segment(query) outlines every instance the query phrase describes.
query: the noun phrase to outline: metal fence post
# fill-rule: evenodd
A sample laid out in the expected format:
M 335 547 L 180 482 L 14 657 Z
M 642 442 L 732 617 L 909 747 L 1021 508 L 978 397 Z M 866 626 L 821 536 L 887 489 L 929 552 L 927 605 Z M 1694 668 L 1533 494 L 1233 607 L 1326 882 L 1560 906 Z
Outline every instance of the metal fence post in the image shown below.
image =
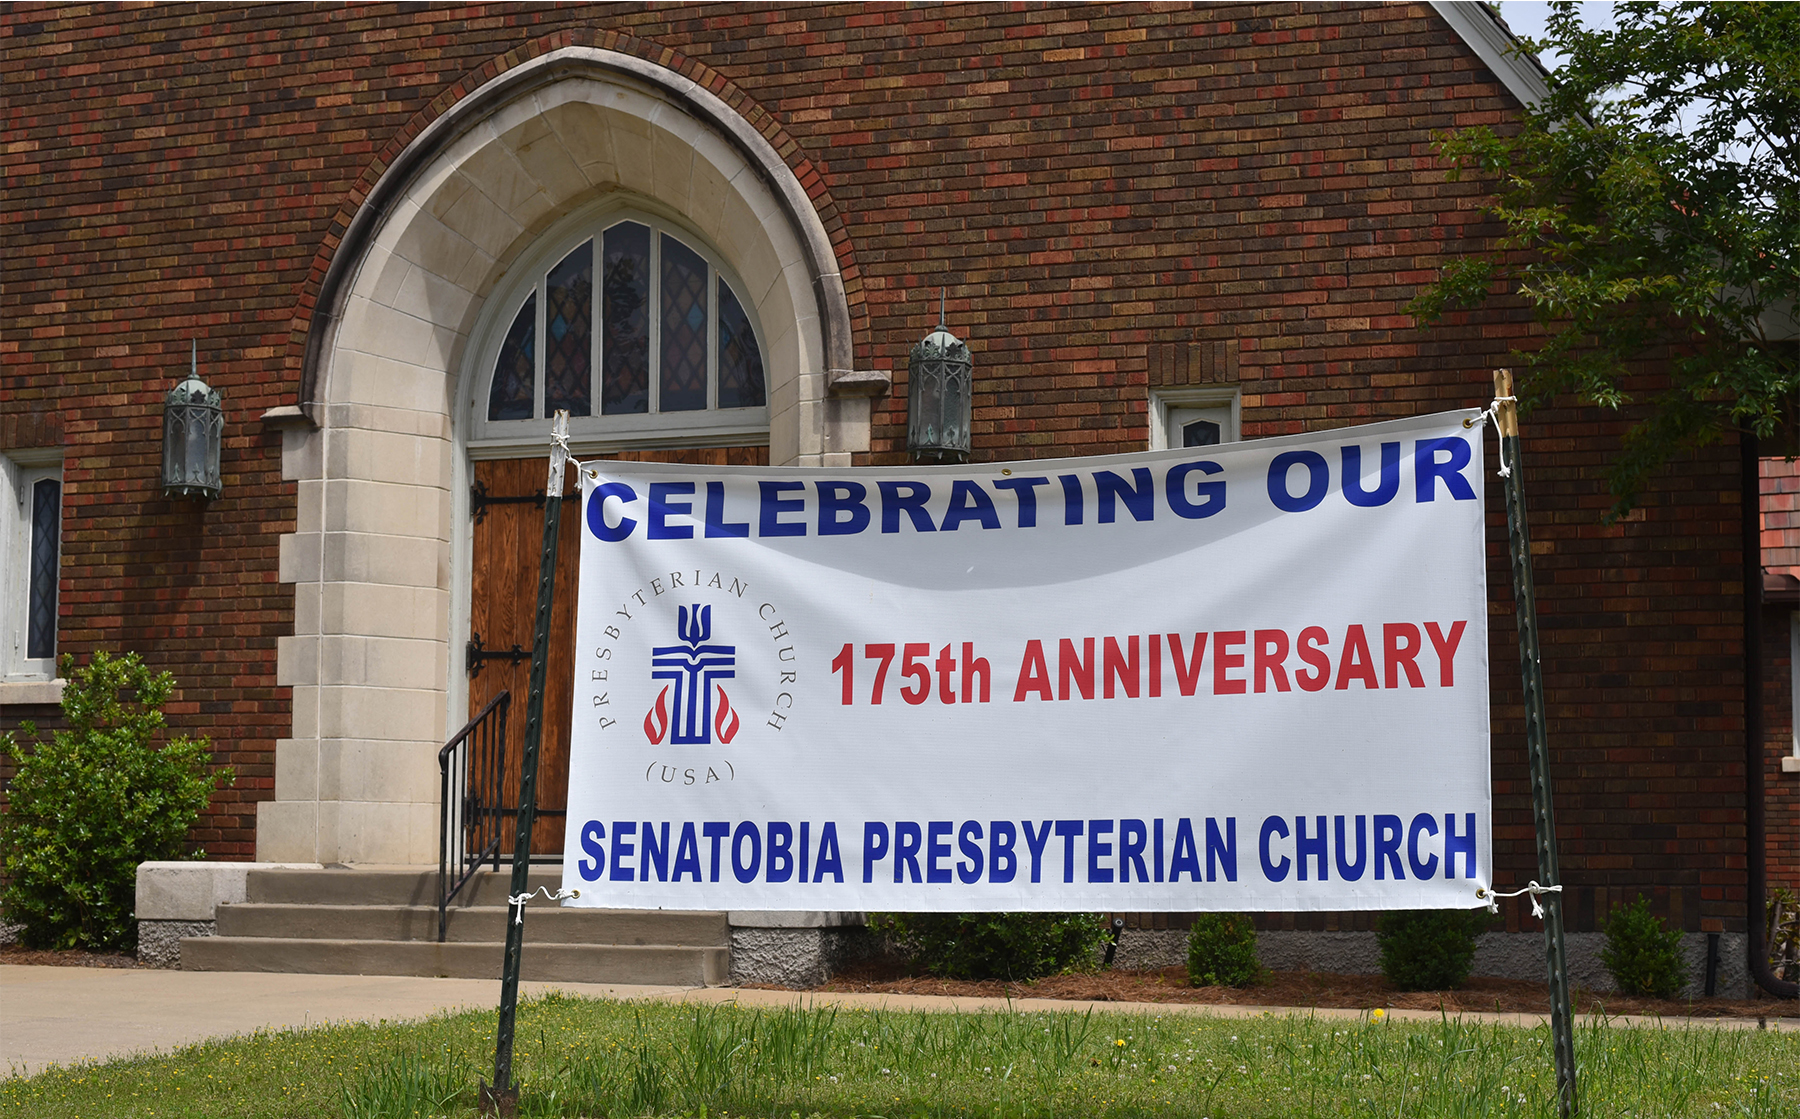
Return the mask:
M 1545 708 L 1529 534 L 1524 497 L 1517 412 L 1509 370 L 1495 371 L 1496 420 L 1500 439 L 1522 678 L 1539 881 L 1546 888 L 1560 883 L 1549 765 Z M 1559 1115 L 1566 1119 L 1579 1111 L 1564 933 L 1562 893 L 1542 894 Z
M 535 815 L 535 790 L 558 546 L 559 523 L 567 450 L 568 412 L 556 412 L 546 490 L 545 515 L 528 698 L 510 897 L 521 898 L 527 893 L 531 836 Z M 523 936 L 524 901 L 511 903 L 506 934 L 493 1085 L 480 1085 L 481 1114 L 511 1119 L 517 1114 L 518 1092 L 512 1081 L 513 1043 Z

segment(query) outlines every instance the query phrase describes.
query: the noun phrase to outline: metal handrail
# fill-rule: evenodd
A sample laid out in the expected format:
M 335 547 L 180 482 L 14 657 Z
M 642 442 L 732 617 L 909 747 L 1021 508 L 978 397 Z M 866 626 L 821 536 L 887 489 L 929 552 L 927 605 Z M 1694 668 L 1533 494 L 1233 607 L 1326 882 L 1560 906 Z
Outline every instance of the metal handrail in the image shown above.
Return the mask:
M 440 862 L 438 878 L 438 943 L 447 940 L 447 907 L 486 861 L 498 872 L 503 818 L 508 813 L 503 794 L 507 713 L 510 707 L 510 692 L 502 689 L 441 748 L 438 757 L 440 769 Z

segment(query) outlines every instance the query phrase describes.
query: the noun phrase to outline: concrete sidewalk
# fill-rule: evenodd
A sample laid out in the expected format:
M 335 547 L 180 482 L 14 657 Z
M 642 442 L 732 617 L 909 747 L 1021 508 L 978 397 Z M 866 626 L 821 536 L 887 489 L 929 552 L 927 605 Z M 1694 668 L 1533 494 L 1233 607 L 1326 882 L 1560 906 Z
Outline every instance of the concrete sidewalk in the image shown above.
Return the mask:
M 333 1022 L 421 1019 L 443 1010 L 497 1008 L 500 984 L 493 980 L 30 966 L 0 966 L 0 1073 L 33 1073 L 50 1065 L 105 1060 L 140 1052 L 164 1052 L 207 1039 L 266 1030 L 298 1029 Z M 685 988 L 572 984 L 521 983 L 524 995 L 557 989 L 598 997 L 629 998 L 681 996 Z
M 339 1022 L 418 1019 L 445 1010 L 498 1007 L 499 983 L 489 980 L 13 966 L 0 966 L 0 1070 L 14 1075 L 82 1061 L 101 1061 L 138 1052 L 166 1051 L 210 1038 Z M 852 1009 L 1003 1010 L 1094 1010 L 1104 1013 L 1195 1014 L 1237 1018 L 1273 1014 L 1298 1014 L 1345 1020 L 1359 1020 L 1366 1011 L 1153 1003 L 1115 1003 L 869 994 L 814 994 L 802 992 L 565 983 L 523 983 L 525 995 L 557 990 L 592 997 L 756 1006 L 829 1005 Z M 1473 1013 L 1463 1018 L 1533 1027 L 1544 1019 L 1538 1015 Z M 1756 1029 L 1756 1020 L 1696 1020 L 1697 1025 Z M 1388 1015 L 1397 1020 L 1436 1020 L 1435 1012 L 1393 1010 Z M 1768 1027 L 1800 1033 L 1800 1018 L 1771 1019 Z M 1681 1020 L 1617 1018 L 1615 1024 L 1678 1025 Z

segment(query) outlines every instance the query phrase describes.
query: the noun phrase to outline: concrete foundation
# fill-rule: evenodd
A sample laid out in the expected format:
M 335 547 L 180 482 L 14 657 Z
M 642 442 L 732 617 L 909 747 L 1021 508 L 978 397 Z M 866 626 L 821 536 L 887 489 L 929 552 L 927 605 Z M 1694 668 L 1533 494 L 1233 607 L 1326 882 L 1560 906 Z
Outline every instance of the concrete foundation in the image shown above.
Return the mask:
M 1152 969 L 1187 964 L 1188 931 L 1180 929 L 1136 929 L 1128 928 L 1121 931 L 1114 955 L 1114 967 L 1122 969 Z
M 843 965 L 868 954 L 874 939 L 864 926 L 864 914 L 829 912 L 759 912 L 735 911 L 729 914 L 731 929 L 731 984 L 766 984 L 805 988 L 825 983 Z
M 862 912 L 729 912 L 729 983 L 811 987 L 823 983 L 844 966 L 881 950 L 881 940 L 868 932 Z M 319 869 L 317 864 L 190 862 L 143 863 L 138 870 L 136 906 L 139 923 L 139 960 L 153 967 L 180 967 L 180 939 L 217 935 L 215 912 L 220 904 L 243 904 L 250 872 L 271 869 Z M 1380 952 L 1374 932 L 1263 931 L 1258 934 L 1258 954 L 1264 966 L 1277 970 L 1306 970 L 1346 974 L 1379 974 Z M 1471 975 L 1537 981 L 1545 979 L 1542 931 L 1490 932 L 1479 937 Z M 1184 930 L 1124 929 L 1115 952 L 1114 967 L 1140 969 L 1186 965 L 1188 933 Z M 1584 990 L 1605 994 L 1617 990 L 1601 959 L 1604 933 L 1567 934 L 1570 983 Z M 1750 991 L 1744 934 L 1721 934 L 1715 991 L 1721 997 L 1748 998 Z M 1684 997 L 1703 995 L 1708 937 L 1690 932 L 1681 941 L 1689 977 Z
M 801 929 L 733 928 L 731 938 L 731 960 L 730 981 L 733 985 L 767 984 L 799 988 L 813 987 L 828 981 L 844 963 L 863 955 L 861 942 L 867 939 L 866 930 L 851 928 Z
M 181 939 L 185 937 L 211 937 L 217 935 L 216 921 L 140 920 L 138 924 L 137 960 L 146 966 L 162 968 L 181 968 Z
M 1346 974 L 1377 974 L 1381 971 L 1378 945 L 1374 932 L 1319 932 L 1263 931 L 1258 933 L 1258 958 L 1265 966 L 1274 970 L 1305 970 Z

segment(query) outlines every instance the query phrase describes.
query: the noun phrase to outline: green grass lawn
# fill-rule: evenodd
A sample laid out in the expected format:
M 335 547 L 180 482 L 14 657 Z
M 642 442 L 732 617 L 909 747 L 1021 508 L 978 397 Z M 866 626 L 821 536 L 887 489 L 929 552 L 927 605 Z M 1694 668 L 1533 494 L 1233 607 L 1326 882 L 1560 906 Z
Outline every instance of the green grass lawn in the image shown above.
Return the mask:
M 879 1116 L 886 1117 L 1127 1116 L 1554 1116 L 1548 1031 L 1495 1025 L 1317 1020 L 1304 1017 L 1216 1018 L 1179 1014 L 956 1013 L 766 1010 L 607 1002 L 552 995 L 520 1006 L 515 1067 L 522 1087 L 521 1114 L 531 1116 Z M 248 1119 L 473 1115 L 476 1078 L 491 1075 L 495 1015 L 490 1011 L 442 1016 L 418 1023 L 333 1026 L 194 1045 L 169 1056 L 125 1059 L 0 1081 L 0 1114 L 75 1119 L 129 1116 Z M 1800 1113 L 1800 1035 L 1682 1024 L 1663 1029 L 1597 1026 L 1580 1028 L 1576 1041 L 1584 1114 L 1591 1116 L 1752 1116 L 1789 1119 Z

